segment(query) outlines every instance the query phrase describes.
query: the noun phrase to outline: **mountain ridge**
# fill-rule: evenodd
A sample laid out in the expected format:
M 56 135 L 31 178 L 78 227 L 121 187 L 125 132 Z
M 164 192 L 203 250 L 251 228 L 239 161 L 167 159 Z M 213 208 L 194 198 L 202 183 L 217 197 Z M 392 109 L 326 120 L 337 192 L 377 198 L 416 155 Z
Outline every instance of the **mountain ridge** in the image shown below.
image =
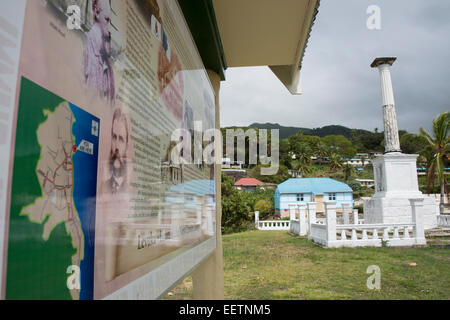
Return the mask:
M 329 125 L 317 128 L 309 128 L 289 126 L 283 126 L 277 123 L 272 123 L 268 122 L 266 123 L 253 123 L 247 127 L 259 129 L 278 129 L 280 134 L 280 139 L 284 139 L 296 134 L 300 131 L 305 135 L 324 137 L 328 135 L 342 135 L 349 139 L 353 136 L 357 136 L 372 132 L 362 129 L 352 129 L 344 126 L 338 125 Z M 237 128 L 237 126 L 227 127 L 230 128 Z

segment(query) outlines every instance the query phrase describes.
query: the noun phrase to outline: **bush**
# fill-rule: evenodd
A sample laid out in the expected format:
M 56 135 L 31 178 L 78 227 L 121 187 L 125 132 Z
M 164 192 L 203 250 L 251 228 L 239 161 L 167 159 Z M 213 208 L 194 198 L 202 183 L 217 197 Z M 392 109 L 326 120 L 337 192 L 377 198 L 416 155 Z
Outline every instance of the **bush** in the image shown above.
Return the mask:
M 273 207 L 274 209 L 273 203 L 270 203 L 269 201 L 262 199 L 257 201 L 254 207 L 254 211 L 259 211 L 260 215 L 260 219 L 264 219 L 265 218 L 269 215 L 273 213 Z
M 362 191 L 363 189 L 363 188 L 360 183 L 354 180 L 348 183 L 349 187 L 355 192 L 358 191 Z
M 253 192 L 240 192 L 235 188 L 233 179 L 222 173 L 222 227 L 223 233 L 230 233 L 246 231 L 253 226 L 254 218 L 254 211 L 260 211 L 260 219 L 265 219 L 269 215 L 274 212 L 274 190 L 257 190 Z
M 355 207 L 352 209 L 357 209 L 359 214 L 364 212 L 364 206 L 362 205 L 358 205 L 360 206 L 353 206 Z

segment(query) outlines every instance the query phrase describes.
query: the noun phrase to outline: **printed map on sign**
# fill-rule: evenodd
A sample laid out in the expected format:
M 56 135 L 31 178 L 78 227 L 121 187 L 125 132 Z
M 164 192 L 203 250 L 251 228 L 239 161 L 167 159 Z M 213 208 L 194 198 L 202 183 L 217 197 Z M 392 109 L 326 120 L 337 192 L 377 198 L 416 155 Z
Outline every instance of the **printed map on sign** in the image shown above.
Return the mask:
M 32 100 L 30 95 L 34 91 L 28 91 L 27 87 L 32 85 L 36 91 L 37 86 L 23 78 L 23 82 L 19 107 L 18 133 L 27 128 L 37 128 L 28 141 L 29 151 L 38 146 L 38 152 L 31 155 L 39 157 L 34 168 L 28 163 L 19 170 L 27 172 L 29 183 L 37 179 L 39 190 L 32 199 L 20 199 L 13 193 L 10 230 L 10 256 L 13 262 L 16 251 L 11 249 L 17 244 L 14 235 L 20 232 L 15 219 L 25 217 L 29 219 L 19 224 L 26 227 L 27 223 L 40 225 L 42 229 L 30 232 L 34 239 L 42 239 L 43 245 L 38 252 L 30 253 L 29 260 L 22 261 L 21 269 L 28 269 L 25 275 L 31 273 L 37 258 L 40 263 L 52 265 L 53 259 L 65 258 L 66 264 L 59 272 L 66 277 L 56 284 L 69 292 L 72 299 L 91 299 L 93 292 L 93 273 L 95 214 L 95 204 L 99 137 L 98 136 L 100 120 L 67 101 L 46 100 L 45 95 L 38 99 Z M 52 235 L 61 224 L 64 228 L 72 250 L 53 250 L 48 243 L 53 241 Z M 15 290 L 11 284 L 17 281 L 14 268 L 8 268 L 8 282 L 7 295 Z M 14 170 L 13 185 L 27 184 Z M 43 120 L 27 117 L 29 112 L 36 112 L 36 108 Z M 19 140 L 16 144 L 16 160 L 22 160 Z M 18 217 L 14 216 L 14 207 L 17 203 L 22 205 Z M 54 95 L 44 89 L 39 89 L 47 95 Z M 33 281 L 27 281 L 27 285 L 33 287 Z

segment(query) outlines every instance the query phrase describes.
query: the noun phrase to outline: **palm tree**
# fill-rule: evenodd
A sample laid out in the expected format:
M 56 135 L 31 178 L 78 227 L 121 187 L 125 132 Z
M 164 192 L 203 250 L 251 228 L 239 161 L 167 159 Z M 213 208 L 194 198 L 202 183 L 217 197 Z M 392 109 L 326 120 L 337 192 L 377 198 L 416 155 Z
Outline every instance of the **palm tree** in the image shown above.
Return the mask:
M 343 166 L 343 170 L 345 175 L 345 181 L 348 181 L 354 171 L 354 169 L 352 165 L 347 163 Z
M 432 147 L 427 146 L 419 155 L 423 158 L 418 161 L 420 161 L 420 165 L 425 167 L 426 169 L 426 193 L 429 194 L 431 193 L 431 189 L 432 185 L 434 187 L 435 176 L 435 172 L 433 162 L 433 152 L 431 148 Z
M 294 166 L 296 170 L 300 171 L 300 172 L 302 176 L 305 174 L 310 172 L 310 168 L 312 151 L 310 147 L 308 145 L 304 144 L 299 144 L 299 145 L 296 151 L 297 157 L 297 161 Z
M 339 154 L 333 153 L 331 153 L 329 157 L 329 164 L 331 169 L 335 171 L 336 170 L 342 168 L 343 164 L 343 162 L 342 158 Z
M 427 190 L 435 174 L 437 175 L 440 186 L 440 213 L 443 214 L 445 193 L 446 193 L 445 187 L 446 181 L 444 173 L 444 160 L 448 159 L 450 151 L 450 139 L 449 135 L 450 123 L 450 112 L 444 112 L 436 117 L 433 121 L 432 135 L 421 127 L 420 130 L 420 135 L 425 138 L 428 144 L 427 148 L 431 155 L 428 162 L 429 164 L 427 170 Z
M 361 158 L 360 158 L 362 163 L 362 167 L 364 168 L 366 160 L 367 160 L 365 156 L 361 156 Z
M 315 155 L 320 159 L 320 163 L 322 163 L 324 159 L 325 158 L 329 155 L 328 154 L 329 149 L 327 145 L 321 141 L 319 143 L 315 145 L 314 150 Z
M 305 174 L 309 174 L 311 172 L 311 168 L 309 164 L 304 162 L 296 161 L 293 165 L 293 169 L 299 172 L 300 172 L 300 177 L 304 177 Z

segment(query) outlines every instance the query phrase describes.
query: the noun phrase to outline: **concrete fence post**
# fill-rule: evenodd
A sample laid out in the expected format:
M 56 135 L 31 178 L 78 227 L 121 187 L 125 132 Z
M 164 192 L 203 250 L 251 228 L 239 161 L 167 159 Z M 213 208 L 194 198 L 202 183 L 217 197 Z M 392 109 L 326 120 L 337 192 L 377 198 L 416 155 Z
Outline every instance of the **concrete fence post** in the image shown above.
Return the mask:
M 343 224 L 350 224 L 349 217 L 349 212 L 350 204 L 348 203 L 343 203 L 341 204 L 342 210 Z
M 353 224 L 357 225 L 359 222 L 358 209 L 353 209 Z
M 326 218 L 327 241 L 327 247 L 329 244 L 329 242 L 336 241 L 336 202 L 324 202 Z
M 289 207 L 290 221 L 296 220 L 295 219 L 296 205 L 291 203 L 291 204 L 288 205 Z
M 307 203 L 308 215 L 308 233 L 311 229 L 311 225 L 312 223 L 316 223 L 316 203 L 314 202 L 309 202 Z
M 423 206 L 423 198 L 412 198 L 414 199 L 409 199 L 411 205 L 412 211 L 412 219 L 415 226 L 414 225 L 414 230 L 413 237 L 416 238 L 416 243 L 419 244 L 426 244 L 424 229 Z
M 306 204 L 300 204 L 298 205 L 299 215 L 299 236 L 303 236 L 307 234 L 306 223 L 306 216 L 305 212 L 306 208 Z
M 255 225 L 256 229 L 259 229 L 259 211 L 255 211 Z

